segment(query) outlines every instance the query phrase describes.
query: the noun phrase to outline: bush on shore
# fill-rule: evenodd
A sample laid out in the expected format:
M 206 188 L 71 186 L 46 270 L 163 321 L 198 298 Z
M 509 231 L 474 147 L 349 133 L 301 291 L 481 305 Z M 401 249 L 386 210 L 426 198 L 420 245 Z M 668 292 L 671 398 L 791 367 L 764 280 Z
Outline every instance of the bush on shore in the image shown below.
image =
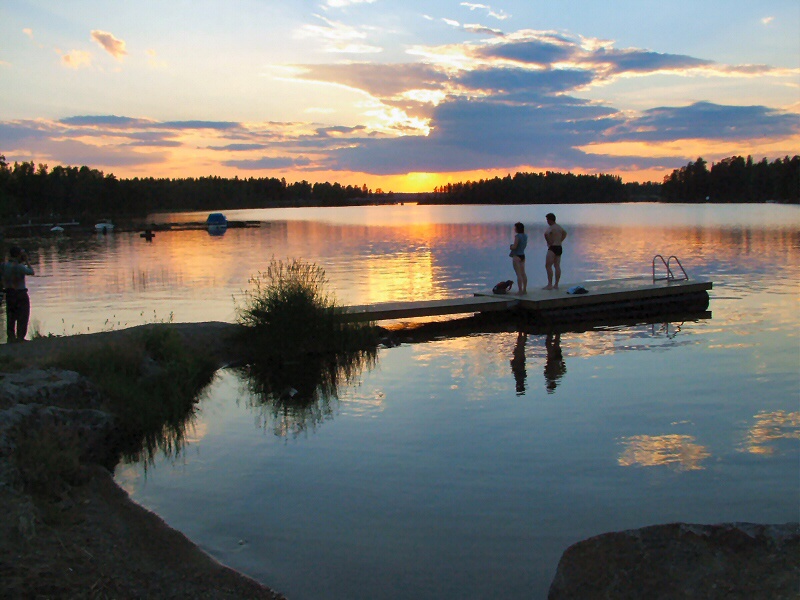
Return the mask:
M 326 290 L 328 283 L 324 269 L 316 265 L 295 259 L 287 262 L 273 259 L 265 270 L 250 279 L 251 289 L 244 292 L 243 304 L 236 306 L 237 319 L 242 328 L 239 336 L 255 359 L 283 359 L 309 354 L 348 352 L 377 346 L 378 337 L 376 328 L 371 324 L 348 322 L 342 319 L 342 308 L 338 306 L 333 295 Z

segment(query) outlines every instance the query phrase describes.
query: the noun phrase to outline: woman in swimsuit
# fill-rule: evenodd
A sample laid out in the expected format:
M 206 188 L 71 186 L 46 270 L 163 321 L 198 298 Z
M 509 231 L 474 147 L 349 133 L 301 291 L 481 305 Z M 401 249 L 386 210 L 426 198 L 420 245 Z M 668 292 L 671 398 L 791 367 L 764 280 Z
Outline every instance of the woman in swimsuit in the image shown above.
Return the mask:
M 514 226 L 515 230 L 514 242 L 509 246 L 511 251 L 509 255 L 512 257 L 512 265 L 517 276 L 518 290 L 518 294 L 527 294 L 527 276 L 525 270 L 525 256 L 524 252 L 527 245 L 528 238 L 524 231 L 524 226 L 521 222 L 517 222 Z

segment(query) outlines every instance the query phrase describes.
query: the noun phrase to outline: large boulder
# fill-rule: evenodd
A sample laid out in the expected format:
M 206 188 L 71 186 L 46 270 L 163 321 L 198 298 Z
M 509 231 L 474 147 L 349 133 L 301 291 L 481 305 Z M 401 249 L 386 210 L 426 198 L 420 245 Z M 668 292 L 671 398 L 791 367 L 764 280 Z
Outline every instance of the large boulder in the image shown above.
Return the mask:
M 647 527 L 635 530 L 602 534 L 574 544 L 565 551 L 560 561 L 548 596 L 550 600 L 577 599 L 664 599 L 687 598 L 722 599 L 797 599 L 800 595 L 800 525 L 796 523 L 777 525 L 762 525 L 743 523 L 711 525 L 697 525 L 677 523 Z

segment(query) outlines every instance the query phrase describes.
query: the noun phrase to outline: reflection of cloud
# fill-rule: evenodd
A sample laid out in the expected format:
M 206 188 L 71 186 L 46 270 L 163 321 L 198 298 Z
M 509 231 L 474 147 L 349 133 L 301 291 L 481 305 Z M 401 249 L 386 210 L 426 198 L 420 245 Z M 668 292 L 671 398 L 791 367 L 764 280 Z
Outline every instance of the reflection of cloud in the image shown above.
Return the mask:
M 206 420 L 199 419 L 194 421 L 187 427 L 184 440 L 185 444 L 192 444 L 200 442 L 208 433 L 208 424 Z
M 772 412 L 761 412 L 754 416 L 755 422 L 750 429 L 741 449 L 752 454 L 770 455 L 776 451 L 772 443 L 782 439 L 800 439 L 800 412 L 787 412 L 781 410 Z
M 111 33 L 99 30 L 91 30 L 91 38 L 96 42 L 115 59 L 120 60 L 127 55 L 126 45 L 124 41 L 117 38 Z
M 705 447 L 695 443 L 695 438 L 690 435 L 673 435 L 651 436 L 645 435 L 622 438 L 625 449 L 618 459 L 619 466 L 668 466 L 680 471 L 700 470 L 704 468 L 700 463 L 711 456 Z

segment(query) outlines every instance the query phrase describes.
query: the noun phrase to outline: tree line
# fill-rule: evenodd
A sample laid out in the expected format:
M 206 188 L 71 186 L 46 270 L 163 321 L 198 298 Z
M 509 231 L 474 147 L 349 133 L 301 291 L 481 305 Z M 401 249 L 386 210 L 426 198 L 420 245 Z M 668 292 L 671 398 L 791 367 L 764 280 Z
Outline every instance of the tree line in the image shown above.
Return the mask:
M 545 203 L 552 204 L 614 202 L 623 202 L 629 200 L 629 194 L 620 177 L 612 175 L 579 175 L 549 171 L 544 173 L 517 173 L 513 176 L 500 177 L 448 184 L 436 188 L 426 201 L 432 203 L 463 204 L 530 204 Z
M 705 160 L 700 158 L 664 177 L 663 183 L 623 183 L 619 177 L 605 174 L 595 175 L 579 175 L 555 172 L 525 173 L 445 185 L 436 188 L 426 201 L 431 203 L 474 204 L 533 204 L 542 203 L 553 204 L 652 201 L 671 202 L 800 202 L 800 156 L 769 161 L 765 158 L 756 164 L 751 157 L 734 156 L 715 163 L 709 169 Z
M 92 217 L 143 217 L 152 212 L 185 210 L 196 211 L 283 206 L 339 206 L 384 201 L 388 198 L 379 190 L 336 183 L 287 182 L 282 178 L 225 178 L 214 176 L 195 178 L 142 178 L 122 179 L 88 167 L 57 166 L 50 170 L 47 165 L 24 162 L 11 165 L 0 154 L 0 217 L 9 222 L 18 219 L 80 220 Z M 456 204 L 555 204 L 647 201 L 683 202 L 800 202 L 800 155 L 771 161 L 765 158 L 758 162 L 740 156 L 728 157 L 710 166 L 701 158 L 673 171 L 662 182 L 623 183 L 620 177 L 608 174 L 580 175 L 548 171 L 543 173 L 525 173 L 438 186 L 431 193 L 420 197 L 420 202 Z
M 177 179 L 157 178 L 118 179 L 114 175 L 86 167 L 56 166 L 51 170 L 45 165 L 28 162 L 9 164 L 0 154 L 0 215 L 5 219 L 50 219 L 62 221 L 92 217 L 143 217 L 150 213 L 166 211 L 208 211 L 220 209 L 259 208 L 274 206 L 332 206 L 356 203 L 383 194 L 380 190 L 374 192 L 365 185 L 360 187 L 335 183 L 310 183 L 306 181 L 287 183 L 285 179 L 269 178 L 224 178 L 215 176 Z
M 753 202 L 776 201 L 797 203 L 800 199 L 800 156 L 796 155 L 791 158 L 787 157 L 770 162 L 765 158 L 756 163 L 751 157 L 734 156 L 712 164 L 710 170 L 706 161 L 701 157 L 665 177 L 661 189 L 661 197 L 667 201 L 694 202 Z

